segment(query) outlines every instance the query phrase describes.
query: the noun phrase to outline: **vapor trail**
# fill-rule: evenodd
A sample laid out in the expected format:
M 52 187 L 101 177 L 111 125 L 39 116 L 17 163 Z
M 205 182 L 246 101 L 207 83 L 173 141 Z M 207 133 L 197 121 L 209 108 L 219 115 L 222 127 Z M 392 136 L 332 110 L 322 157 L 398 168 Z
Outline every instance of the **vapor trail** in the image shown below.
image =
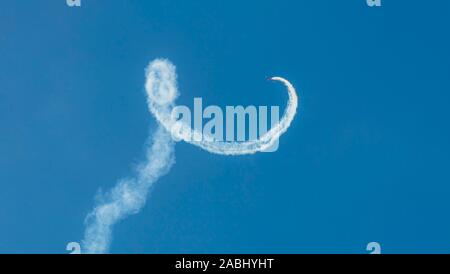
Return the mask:
M 106 253 L 109 249 L 112 237 L 112 228 L 114 224 L 129 215 L 138 213 L 145 204 L 148 193 L 151 187 L 159 178 L 167 173 L 175 161 L 174 150 L 174 142 L 169 132 L 159 125 L 157 130 L 149 142 L 146 151 L 146 159 L 137 169 L 134 177 L 120 180 L 115 187 L 106 194 L 98 198 L 98 203 L 86 219 L 86 228 L 83 243 L 82 241 L 83 253 Z M 156 83 L 162 77 L 168 81 L 155 90 L 155 93 L 148 93 L 148 101 L 162 109 L 168 108 L 172 108 L 175 100 L 176 83 L 175 79 L 169 79 L 163 74 L 157 74 L 154 78 Z
M 283 116 L 281 120 L 267 132 L 255 140 L 251 140 L 243 142 L 225 142 L 218 140 L 213 136 L 201 132 L 192 128 L 181 120 L 177 120 L 172 115 L 173 106 L 157 104 L 152 98 L 157 95 L 163 93 L 174 99 L 178 96 L 175 68 L 168 60 L 158 59 L 150 63 L 147 70 L 146 90 L 148 95 L 148 106 L 150 111 L 161 125 L 168 131 L 172 133 L 174 137 L 197 146 L 212 153 L 228 155 L 236 155 L 251 154 L 266 150 L 272 146 L 284 132 L 286 132 L 295 116 L 298 104 L 298 97 L 292 84 L 287 80 L 281 77 L 273 77 L 269 80 L 282 82 L 286 87 L 289 95 L 289 100 Z
M 107 194 L 100 197 L 97 204 L 86 219 L 86 228 L 83 243 L 83 253 L 107 253 L 111 243 L 113 225 L 129 215 L 138 213 L 145 204 L 149 190 L 158 179 L 167 173 L 175 162 L 174 149 L 174 143 L 171 134 L 178 138 L 186 141 L 212 153 L 232 155 L 250 154 L 270 148 L 289 127 L 296 113 L 298 101 L 295 89 L 286 79 L 279 77 L 272 77 L 271 80 L 281 82 L 288 88 L 289 101 L 281 121 L 265 134 L 256 140 L 244 142 L 224 142 L 218 141 L 213 137 L 194 130 L 188 125 L 174 119 L 171 115 L 178 93 L 175 68 L 167 59 L 156 59 L 149 64 L 146 71 L 146 87 L 148 108 L 159 123 L 158 128 L 149 143 L 146 153 L 146 159 L 137 169 L 133 178 L 122 179 Z M 191 136 L 201 137 L 201 142 L 191 141 Z
M 174 152 L 174 145 L 171 137 L 164 128 L 159 127 L 153 137 L 151 146 L 147 149 L 145 162 L 139 166 L 136 172 L 135 178 L 121 179 L 112 190 L 103 197 L 99 197 L 99 203 L 88 216 L 86 220 L 86 227 L 84 239 L 82 244 L 83 248 L 83 253 L 104 253 L 108 251 L 111 242 L 112 226 L 117 222 L 129 215 L 138 213 L 145 204 L 148 193 L 153 184 L 162 176 L 168 172 L 175 161 Z

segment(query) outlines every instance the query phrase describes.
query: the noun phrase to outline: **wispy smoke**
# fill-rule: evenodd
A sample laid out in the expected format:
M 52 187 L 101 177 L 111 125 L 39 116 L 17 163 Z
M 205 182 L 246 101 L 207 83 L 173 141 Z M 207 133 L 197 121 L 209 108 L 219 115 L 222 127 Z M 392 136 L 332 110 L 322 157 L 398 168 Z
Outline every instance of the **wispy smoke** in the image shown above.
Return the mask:
M 120 180 L 114 188 L 103 197 L 99 197 L 99 203 L 88 216 L 86 220 L 87 227 L 85 233 L 85 237 L 82 244 L 84 253 L 104 253 L 108 251 L 111 241 L 112 228 L 114 224 L 128 215 L 138 213 L 145 204 L 148 193 L 152 185 L 163 175 L 167 173 L 175 161 L 174 152 L 174 145 L 171 136 L 163 128 L 159 127 L 153 137 L 152 144 L 148 149 L 145 163 L 137 169 L 135 178 L 126 179 Z
M 286 79 L 279 77 L 272 77 L 271 80 L 281 82 L 288 88 L 289 100 L 285 112 L 280 122 L 257 140 L 242 142 L 229 142 L 217 141 L 213 137 L 194 130 L 188 125 L 174 119 L 171 115 L 178 93 L 175 68 L 167 59 L 156 59 L 149 64 L 146 71 L 146 87 L 148 107 L 150 111 L 160 124 L 149 143 L 146 153 L 146 159 L 137 169 L 134 177 L 120 180 L 115 187 L 106 194 L 98 198 L 98 203 L 86 219 L 86 229 L 82 245 L 84 253 L 107 253 L 110 246 L 112 237 L 112 228 L 114 224 L 129 215 L 138 213 L 145 204 L 149 190 L 158 179 L 169 171 L 175 161 L 174 150 L 174 143 L 171 134 L 175 134 L 176 137 L 213 153 L 228 155 L 234 155 L 251 154 L 259 151 L 263 151 L 272 146 L 277 140 L 289 127 L 296 113 L 298 102 L 297 94 L 294 88 Z M 191 140 L 203 140 L 201 142 Z

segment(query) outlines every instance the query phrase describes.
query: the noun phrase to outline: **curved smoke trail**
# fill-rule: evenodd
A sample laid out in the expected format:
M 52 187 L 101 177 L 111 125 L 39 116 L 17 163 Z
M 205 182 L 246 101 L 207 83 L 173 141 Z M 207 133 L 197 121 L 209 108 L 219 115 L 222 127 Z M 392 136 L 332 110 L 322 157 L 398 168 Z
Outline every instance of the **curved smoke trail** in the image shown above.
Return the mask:
M 176 120 L 172 115 L 173 104 L 161 104 L 154 100 L 161 96 L 169 96 L 174 101 L 178 95 L 176 83 L 176 75 L 175 68 L 168 60 L 158 59 L 148 65 L 147 72 L 146 89 L 148 97 L 148 106 L 150 111 L 161 125 L 168 131 L 172 133 L 176 138 L 197 146 L 212 153 L 228 155 L 236 155 L 251 154 L 265 150 L 271 147 L 278 139 L 289 127 L 295 116 L 298 104 L 298 98 L 295 89 L 289 81 L 281 77 L 272 77 L 271 80 L 282 82 L 287 88 L 289 96 L 289 100 L 283 116 L 279 123 L 257 139 L 243 142 L 225 142 L 218 140 L 213 136 L 206 134 L 194 129 L 189 125 L 180 120 Z M 201 141 L 192 141 L 194 140 L 203 140 Z
M 159 123 L 158 129 L 154 135 L 146 152 L 146 161 L 137 168 L 135 177 L 120 180 L 115 187 L 105 195 L 99 198 L 99 202 L 86 219 L 86 228 L 83 243 L 83 253 L 104 253 L 108 251 L 111 242 L 113 225 L 122 219 L 129 215 L 138 213 L 145 204 L 148 193 L 153 184 L 170 170 L 175 161 L 174 150 L 174 142 L 172 136 L 186 141 L 212 153 L 232 155 L 250 154 L 270 148 L 289 127 L 296 113 L 298 102 L 297 94 L 293 86 L 286 79 L 279 77 L 272 77 L 271 80 L 281 82 L 288 88 L 289 100 L 285 112 L 280 122 L 257 140 L 242 142 L 224 142 L 216 140 L 213 136 L 206 135 L 175 119 L 171 115 L 178 93 L 175 68 L 167 59 L 156 59 L 149 64 L 146 71 L 146 84 L 147 100 L 149 109 Z

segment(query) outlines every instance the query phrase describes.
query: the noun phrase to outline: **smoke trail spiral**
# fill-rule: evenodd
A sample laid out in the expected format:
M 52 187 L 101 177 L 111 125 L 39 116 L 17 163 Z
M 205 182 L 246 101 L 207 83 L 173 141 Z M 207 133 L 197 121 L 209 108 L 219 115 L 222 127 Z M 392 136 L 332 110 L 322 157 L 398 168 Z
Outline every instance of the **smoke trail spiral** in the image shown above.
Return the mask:
M 99 198 L 97 204 L 86 218 L 86 228 L 82 244 L 84 253 L 107 253 L 111 243 L 113 225 L 122 219 L 129 215 L 138 213 L 145 204 L 149 190 L 160 177 L 168 173 L 175 161 L 173 137 L 183 140 L 212 153 L 228 155 L 235 155 L 252 154 L 266 149 L 272 146 L 277 140 L 289 127 L 295 116 L 298 103 L 296 91 L 290 82 L 280 77 L 272 77 L 271 80 L 283 83 L 288 88 L 289 100 L 283 116 L 279 123 L 258 139 L 244 142 L 222 142 L 191 128 L 190 126 L 174 119 L 171 114 L 178 96 L 177 79 L 175 67 L 171 62 L 165 59 L 156 59 L 149 64 L 146 70 L 146 81 L 145 86 L 147 97 L 148 108 L 159 124 L 158 128 L 149 143 L 146 153 L 146 160 L 136 169 L 134 177 L 120 180 L 109 192 Z

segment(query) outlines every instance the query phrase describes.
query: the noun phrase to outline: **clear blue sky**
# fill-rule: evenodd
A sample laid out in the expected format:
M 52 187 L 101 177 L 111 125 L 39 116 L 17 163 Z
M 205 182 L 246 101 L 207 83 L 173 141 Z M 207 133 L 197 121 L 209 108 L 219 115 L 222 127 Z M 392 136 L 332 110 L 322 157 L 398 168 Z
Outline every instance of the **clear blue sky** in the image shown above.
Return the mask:
M 100 188 L 107 190 L 119 179 L 131 175 L 133 168 L 143 157 L 145 141 L 155 128 L 155 122 L 147 110 L 144 91 L 144 68 L 151 59 L 167 57 L 177 66 L 181 96 L 177 102 L 190 105 L 194 96 L 201 96 L 205 104 L 228 105 L 285 105 L 286 94 L 264 80 L 267 75 L 279 75 L 288 78 L 296 86 L 301 97 L 299 114 L 288 132 L 281 139 L 278 152 L 235 157 L 213 155 L 185 143 L 176 144 L 177 164 L 154 188 L 144 210 L 118 224 L 114 230 L 113 253 L 364 253 L 367 242 L 379 241 L 384 253 L 450 252 L 450 107 L 450 38 L 450 2 L 443 0 L 383 1 L 383 8 L 367 8 L 365 0 L 241 1 L 104 1 L 82 0 L 82 8 L 68 8 L 63 0 L 53 1 L 2 1 L 0 12 L 0 252 L 64 253 L 67 242 L 82 240 L 84 218 L 94 205 L 94 196 Z

